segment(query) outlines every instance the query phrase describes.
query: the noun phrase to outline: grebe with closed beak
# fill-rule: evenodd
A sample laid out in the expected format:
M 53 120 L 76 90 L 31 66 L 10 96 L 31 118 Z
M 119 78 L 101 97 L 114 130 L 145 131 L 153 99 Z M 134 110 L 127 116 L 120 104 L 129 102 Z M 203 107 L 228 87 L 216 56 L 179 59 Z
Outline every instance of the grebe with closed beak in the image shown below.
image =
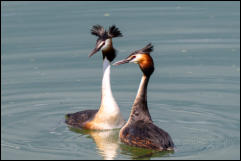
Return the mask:
M 160 151 L 167 150 L 174 150 L 174 144 L 171 138 L 168 133 L 156 126 L 153 122 L 150 115 L 147 104 L 147 86 L 151 75 L 154 71 L 154 65 L 153 60 L 149 53 L 153 51 L 153 45 L 149 44 L 142 49 L 136 51 L 131 54 L 126 58 L 113 64 L 114 65 L 118 65 L 131 62 L 139 64 L 139 66 L 143 74 L 139 87 L 134 103 L 132 107 L 131 113 L 127 123 L 121 128 L 119 135 L 121 141 L 129 145 L 139 147 L 151 149 Z
M 66 123 L 71 126 L 77 128 L 82 128 L 96 130 L 104 130 L 120 128 L 125 124 L 125 122 L 121 114 L 118 106 L 112 94 L 111 86 L 110 81 L 110 69 L 111 65 L 110 64 L 116 56 L 116 52 L 112 44 L 112 38 L 121 37 L 122 35 L 118 28 L 114 25 L 110 27 L 107 32 L 103 27 L 99 25 L 94 25 L 91 30 L 91 34 L 92 34 L 98 37 L 96 44 L 96 46 L 90 54 L 89 58 L 100 50 L 102 50 L 103 62 L 103 71 L 101 100 L 101 104 L 98 110 L 87 110 L 74 113 L 66 115 Z

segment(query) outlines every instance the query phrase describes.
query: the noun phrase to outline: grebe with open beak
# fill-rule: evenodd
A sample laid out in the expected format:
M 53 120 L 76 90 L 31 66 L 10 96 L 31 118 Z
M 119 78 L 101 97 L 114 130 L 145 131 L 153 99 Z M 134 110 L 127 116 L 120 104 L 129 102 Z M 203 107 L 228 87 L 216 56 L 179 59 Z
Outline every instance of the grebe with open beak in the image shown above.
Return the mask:
M 114 25 L 110 27 L 107 32 L 103 27 L 99 25 L 94 25 L 91 30 L 91 34 L 92 34 L 98 37 L 96 44 L 96 46 L 90 54 L 89 58 L 100 50 L 102 50 L 103 62 L 103 72 L 102 87 L 101 104 L 98 110 L 87 110 L 74 113 L 66 115 L 66 123 L 72 127 L 89 129 L 96 130 L 104 130 L 120 128 L 125 124 L 125 122 L 121 114 L 118 106 L 112 94 L 111 86 L 110 81 L 110 69 L 111 65 L 110 64 L 116 56 L 116 52 L 112 44 L 112 38 L 121 37 L 122 35 L 118 28 Z
M 150 115 L 147 104 L 147 86 L 151 75 L 154 71 L 154 65 L 152 57 L 150 56 L 150 52 L 152 52 L 153 48 L 152 44 L 148 44 L 147 46 L 142 49 L 136 51 L 131 54 L 126 58 L 113 64 L 114 65 L 118 65 L 131 62 L 139 64 L 139 66 L 143 74 L 139 87 L 131 112 L 128 122 L 121 128 L 119 135 L 121 141 L 129 145 L 139 147 L 151 149 L 160 151 L 167 150 L 174 150 L 174 144 L 171 138 L 168 133 L 156 126 L 153 122 Z

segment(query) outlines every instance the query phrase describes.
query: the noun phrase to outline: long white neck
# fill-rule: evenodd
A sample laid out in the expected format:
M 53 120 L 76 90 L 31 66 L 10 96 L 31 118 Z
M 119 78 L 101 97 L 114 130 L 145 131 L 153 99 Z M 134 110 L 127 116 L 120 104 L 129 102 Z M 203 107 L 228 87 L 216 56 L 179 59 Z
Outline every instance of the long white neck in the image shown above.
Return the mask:
M 103 72 L 102 87 L 102 91 L 101 106 L 101 110 L 106 113 L 114 114 L 119 113 L 119 108 L 112 94 L 111 86 L 110 81 L 110 68 L 111 66 L 109 61 L 106 57 L 103 62 Z

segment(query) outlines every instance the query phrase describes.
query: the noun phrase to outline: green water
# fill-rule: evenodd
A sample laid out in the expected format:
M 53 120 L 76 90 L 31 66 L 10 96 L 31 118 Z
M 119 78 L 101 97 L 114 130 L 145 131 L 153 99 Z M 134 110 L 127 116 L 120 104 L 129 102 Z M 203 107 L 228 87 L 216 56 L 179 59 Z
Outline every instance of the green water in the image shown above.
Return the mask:
M 1 159 L 7 159 L 240 159 L 240 2 L 17 2 L 3 1 L 1 5 Z M 152 54 L 155 64 L 155 71 L 150 80 L 148 87 L 148 105 L 154 123 L 170 134 L 176 146 L 175 153 L 158 153 L 144 149 L 134 148 L 120 143 L 118 136 L 118 131 L 95 132 L 68 128 L 64 122 L 64 114 L 89 109 L 95 109 L 99 107 L 101 94 L 102 64 L 100 52 L 89 59 L 88 56 L 95 44 L 97 38 L 90 34 L 90 27 L 96 24 L 100 24 L 107 27 L 115 23 L 125 37 L 113 39 L 114 46 L 118 51 L 118 55 L 115 61 L 125 58 L 130 52 L 143 47 L 151 41 L 155 47 Z M 120 107 L 124 118 L 128 119 L 141 77 L 141 72 L 135 63 L 112 67 L 111 80 L 113 93 Z

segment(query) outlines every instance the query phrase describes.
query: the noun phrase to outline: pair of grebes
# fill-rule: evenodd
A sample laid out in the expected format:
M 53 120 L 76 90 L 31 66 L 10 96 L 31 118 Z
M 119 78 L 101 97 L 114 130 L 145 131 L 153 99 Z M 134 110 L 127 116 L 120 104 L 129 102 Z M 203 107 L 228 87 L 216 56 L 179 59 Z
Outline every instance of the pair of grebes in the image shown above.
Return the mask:
M 91 30 L 91 34 L 92 34 L 98 37 L 96 44 L 96 46 L 90 54 L 89 57 L 101 50 L 103 58 L 103 70 L 102 89 L 101 104 L 98 110 L 87 110 L 69 114 L 66 115 L 66 123 L 72 127 L 76 128 L 80 128 L 92 130 L 103 130 L 120 129 L 119 136 L 120 140 L 127 145 L 155 150 L 160 151 L 170 150 L 174 150 L 174 144 L 171 138 L 168 133 L 163 130 L 155 125 L 152 120 L 148 109 L 147 100 L 147 88 L 150 77 L 154 71 L 154 65 L 153 60 L 150 54 L 153 50 L 153 45 L 149 44 L 143 48 L 135 51 L 126 58 L 115 63 L 112 65 L 118 65 L 132 62 L 138 64 L 143 74 L 135 100 L 133 104 L 131 112 L 129 118 L 127 122 L 123 119 L 119 108 L 112 94 L 110 82 L 110 71 L 111 63 L 116 56 L 116 51 L 113 46 L 112 42 L 112 38 L 118 37 L 122 37 L 122 34 L 119 30 L 115 25 L 111 26 L 107 31 L 101 25 L 94 25 Z

